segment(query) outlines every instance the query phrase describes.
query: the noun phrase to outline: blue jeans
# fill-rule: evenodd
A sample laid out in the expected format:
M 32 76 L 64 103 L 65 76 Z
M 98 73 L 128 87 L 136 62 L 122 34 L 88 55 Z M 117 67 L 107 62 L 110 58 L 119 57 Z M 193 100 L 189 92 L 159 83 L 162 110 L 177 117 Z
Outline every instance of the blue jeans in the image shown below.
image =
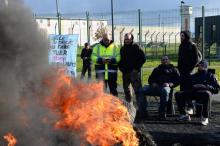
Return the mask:
M 161 87 L 163 86 L 154 87 L 150 85 L 145 85 L 142 90 L 141 93 L 142 91 L 142 98 L 144 98 L 146 103 L 145 104 L 144 106 L 148 107 L 147 106 L 147 101 L 145 97 L 146 96 L 158 96 L 160 97 L 160 101 L 159 112 L 161 114 L 165 114 L 166 110 L 166 106 L 169 99 L 169 96 L 171 89 L 170 87 Z

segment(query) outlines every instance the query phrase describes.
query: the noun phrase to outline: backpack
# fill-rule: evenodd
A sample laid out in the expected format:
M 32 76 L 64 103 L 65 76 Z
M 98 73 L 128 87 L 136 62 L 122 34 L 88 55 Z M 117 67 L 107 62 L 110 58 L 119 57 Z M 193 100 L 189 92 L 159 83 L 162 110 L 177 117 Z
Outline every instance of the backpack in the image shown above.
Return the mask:
M 198 56 L 198 60 L 197 65 L 201 60 L 202 62 L 202 55 L 201 51 L 197 48 L 195 43 L 192 43 L 191 47 L 194 45 L 198 52 L 197 58 Z

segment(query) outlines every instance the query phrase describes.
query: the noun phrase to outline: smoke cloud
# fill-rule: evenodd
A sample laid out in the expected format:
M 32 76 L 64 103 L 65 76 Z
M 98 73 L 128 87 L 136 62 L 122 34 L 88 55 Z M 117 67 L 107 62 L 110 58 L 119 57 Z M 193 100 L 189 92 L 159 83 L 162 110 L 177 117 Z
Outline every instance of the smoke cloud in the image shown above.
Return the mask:
M 40 33 L 36 22 L 33 18 L 32 13 L 29 9 L 25 7 L 22 0 L 0 0 L 0 146 L 3 140 L 3 135 L 9 132 L 13 133 L 17 139 L 17 146 L 54 146 L 56 141 L 56 131 L 53 131 L 49 124 L 43 124 L 44 118 L 50 115 L 46 109 L 41 106 L 42 99 L 37 95 L 46 93 L 42 90 L 42 76 L 49 72 L 48 57 L 48 40 Z

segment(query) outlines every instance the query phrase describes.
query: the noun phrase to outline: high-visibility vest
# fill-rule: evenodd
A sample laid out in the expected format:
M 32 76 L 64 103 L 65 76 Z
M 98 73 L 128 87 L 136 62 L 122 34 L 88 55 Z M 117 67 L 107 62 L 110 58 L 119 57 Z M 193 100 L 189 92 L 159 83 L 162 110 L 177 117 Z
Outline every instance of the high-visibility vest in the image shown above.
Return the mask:
M 97 74 L 104 74 L 105 81 L 106 80 L 108 80 L 108 76 L 112 73 L 117 75 L 118 63 L 120 60 L 120 48 L 116 47 L 117 46 L 113 43 L 110 44 L 107 48 L 99 43 L 93 48 L 93 52 L 91 56 L 93 63 L 94 61 L 95 66 L 95 70 Z M 111 58 L 115 58 L 116 60 L 116 64 L 99 64 L 97 61 L 98 58 L 102 58 L 104 59 Z

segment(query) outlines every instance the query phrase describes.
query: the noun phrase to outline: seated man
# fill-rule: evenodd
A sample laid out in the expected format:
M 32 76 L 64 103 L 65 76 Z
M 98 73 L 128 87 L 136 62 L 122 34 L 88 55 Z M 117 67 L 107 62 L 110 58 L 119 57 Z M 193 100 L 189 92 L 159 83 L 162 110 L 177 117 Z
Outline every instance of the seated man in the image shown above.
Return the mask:
M 169 96 L 171 89 L 172 88 L 176 87 L 179 83 L 179 74 L 176 68 L 171 64 L 170 63 L 168 56 L 163 56 L 161 59 L 161 64 L 153 70 L 152 74 L 150 75 L 148 80 L 149 84 L 150 85 L 145 85 L 142 90 L 143 95 L 141 94 L 143 97 L 140 98 L 145 98 L 144 96 L 148 95 L 149 96 L 160 96 L 159 116 L 160 121 L 161 120 L 165 120 L 166 118 L 166 109 L 167 101 L 169 100 Z
M 220 86 L 217 81 L 217 80 L 213 74 L 207 71 L 208 67 L 208 65 L 206 61 L 203 60 L 199 62 L 198 67 L 198 72 L 194 74 L 192 76 L 191 75 L 192 85 L 188 85 L 191 87 L 189 91 L 182 91 L 178 92 L 175 94 L 176 100 L 180 114 L 178 120 L 183 121 L 187 121 L 191 120 L 189 115 L 185 113 L 185 105 L 187 101 L 192 100 L 197 100 L 195 101 L 203 105 L 203 108 L 202 113 L 200 109 L 200 113 L 202 114 L 201 122 L 202 125 L 207 125 L 208 123 L 208 116 L 209 112 L 208 111 L 208 107 L 210 100 L 212 94 L 215 94 L 219 92 Z

